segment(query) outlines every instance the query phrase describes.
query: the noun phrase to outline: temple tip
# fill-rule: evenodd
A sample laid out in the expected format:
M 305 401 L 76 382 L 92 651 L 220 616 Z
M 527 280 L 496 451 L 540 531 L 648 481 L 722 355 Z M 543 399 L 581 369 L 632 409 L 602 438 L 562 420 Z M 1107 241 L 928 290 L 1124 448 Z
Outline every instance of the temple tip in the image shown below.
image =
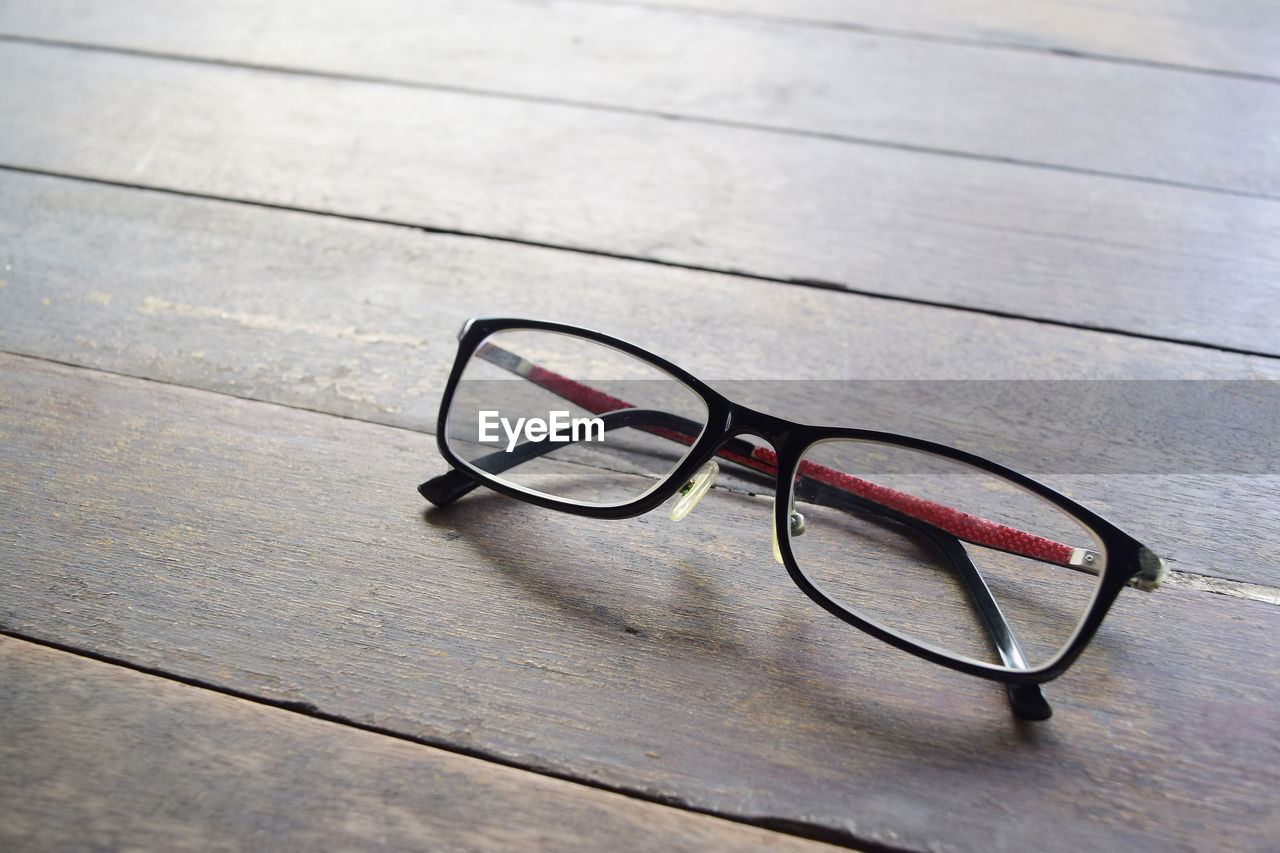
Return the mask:
M 1034 684 L 1006 684 L 1009 701 L 1014 714 L 1022 719 L 1033 721 L 1041 721 L 1049 718 L 1052 714 L 1052 709 L 1043 694 L 1040 685 Z
M 427 500 L 435 506 L 444 506 L 453 502 L 477 486 L 477 482 L 454 468 L 444 474 L 431 478 L 418 486 L 418 492 Z

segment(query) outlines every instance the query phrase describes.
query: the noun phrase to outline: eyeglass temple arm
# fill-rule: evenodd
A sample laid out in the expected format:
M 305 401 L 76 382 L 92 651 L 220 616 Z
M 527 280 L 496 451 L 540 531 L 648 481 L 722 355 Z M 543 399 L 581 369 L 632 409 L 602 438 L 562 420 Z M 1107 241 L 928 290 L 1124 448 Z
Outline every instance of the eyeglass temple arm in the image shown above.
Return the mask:
M 804 502 L 861 514 L 890 519 L 923 535 L 940 549 L 961 575 L 996 646 L 1008 666 L 1026 669 L 1025 659 L 1004 618 L 980 574 L 956 537 L 926 522 L 840 489 L 812 480 L 802 480 L 798 493 Z M 683 418 L 658 411 L 631 408 L 602 415 L 605 431 L 630 426 L 670 432 L 693 425 Z M 471 464 L 490 474 L 498 474 L 550 452 L 556 446 L 544 441 L 527 441 L 508 450 L 498 451 L 473 460 Z M 463 471 L 452 469 L 420 485 L 419 492 L 435 505 L 446 505 L 455 501 L 480 484 Z M 737 461 L 738 454 L 728 454 L 729 461 Z
M 934 502 L 890 489 L 802 459 L 798 472 L 799 476 L 812 478 L 905 513 L 969 542 L 1055 564 L 1093 575 L 1099 574 L 1099 556 L 1092 551 L 1059 543 Z M 474 351 L 476 355 L 596 414 L 633 407 L 630 403 L 559 374 L 491 343 L 484 343 Z M 772 450 L 734 438 L 718 452 L 718 456 L 777 477 L 777 456 Z M 690 445 L 702 429 L 699 425 L 687 421 L 686 431 L 656 427 L 645 430 Z M 1140 585 L 1136 576 L 1131 585 L 1154 589 L 1152 584 Z
M 929 523 L 844 490 L 804 477 L 799 486 L 806 502 L 889 519 L 910 528 L 934 543 L 950 562 L 966 588 L 981 624 L 1004 664 L 1015 669 L 1028 667 L 1025 657 L 1012 631 L 980 573 L 957 538 Z M 660 411 L 628 408 L 601 415 L 606 431 L 626 427 L 637 427 L 691 444 L 690 430 L 697 432 L 697 425 L 686 419 Z M 435 505 L 442 506 L 454 502 L 480 484 L 463 470 L 452 469 L 419 485 L 419 492 Z M 472 464 L 488 473 L 497 474 L 556 449 L 556 445 L 540 441 L 527 441 L 507 451 L 497 451 L 474 460 Z M 1007 684 L 1010 705 L 1018 716 L 1034 720 L 1046 719 L 1052 713 L 1038 686 Z M 730 461 L 738 462 L 742 452 L 750 453 L 753 445 L 735 438 L 721 455 Z

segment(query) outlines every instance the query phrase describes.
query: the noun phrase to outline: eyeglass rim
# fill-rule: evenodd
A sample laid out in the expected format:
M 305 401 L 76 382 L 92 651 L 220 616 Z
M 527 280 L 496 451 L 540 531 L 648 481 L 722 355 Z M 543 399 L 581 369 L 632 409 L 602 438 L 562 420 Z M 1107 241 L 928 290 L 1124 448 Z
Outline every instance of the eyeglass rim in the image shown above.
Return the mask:
M 1110 590 L 1106 582 L 1114 564 L 1113 549 L 1124 546 L 1120 539 L 1134 541 L 1129 536 L 1064 496 L 1041 483 L 991 461 L 959 450 L 906 436 L 893 436 L 896 440 L 886 441 L 884 433 L 841 429 L 841 436 L 817 438 L 794 453 L 785 478 L 779 465 L 779 489 L 786 489 L 786 500 L 775 498 L 775 526 L 786 534 L 779 536 L 779 549 L 792 580 L 813 600 L 847 623 L 901 649 L 957 670 L 1012 683 L 1042 683 L 1061 674 L 1088 644 L 1106 612 L 1129 580 L 1126 575 Z M 918 640 L 859 614 L 830 597 L 805 572 L 793 554 L 789 518 L 800 465 L 810 448 L 825 441 L 861 441 L 922 452 L 992 474 L 1057 507 L 1095 538 L 1106 556 L 1102 570 L 1093 582 L 1088 605 L 1066 639 L 1049 658 L 1035 667 L 1017 668 L 999 664 L 991 664 Z M 1109 538 L 1101 528 L 1104 524 L 1120 536 Z M 1094 524 L 1087 523 L 1079 514 L 1091 515 Z M 1073 507 L 1081 512 L 1077 515 L 1067 511 Z M 1099 616 L 1091 622 L 1089 617 L 1096 612 Z
M 1082 525 L 1102 543 L 1107 556 L 1090 605 L 1072 637 L 1051 660 L 1038 666 L 1020 669 L 988 664 L 915 641 L 859 616 L 831 599 L 807 578 L 795 558 L 787 533 L 778 537 L 783 563 L 792 580 L 809 598 L 842 621 L 890 645 L 949 669 L 1010 684 L 1038 685 L 1060 676 L 1084 651 L 1124 586 L 1141 572 L 1145 555 L 1155 553 L 1106 519 L 1050 487 L 1001 464 L 966 451 L 911 436 L 866 429 L 803 424 L 752 410 L 733 402 L 678 365 L 631 342 L 590 329 L 552 321 L 518 318 L 473 318 L 466 321 L 458 334 L 458 350 L 442 397 L 437 420 L 437 447 L 447 463 L 498 493 L 542 507 L 587 517 L 618 520 L 638 516 L 659 507 L 707 462 L 724 442 L 743 433 L 773 441 L 748 429 L 735 432 L 735 417 L 747 413 L 757 420 L 785 428 L 785 438 L 774 448 L 778 460 L 773 519 L 779 531 L 788 531 L 791 486 L 804 451 L 821 440 L 846 439 L 873 441 L 923 452 L 962 463 L 1007 480 L 1051 504 Z M 590 504 L 560 498 L 516 486 L 468 464 L 448 446 L 445 423 L 464 369 L 481 342 L 496 333 L 515 330 L 552 332 L 603 344 L 670 374 L 699 396 L 707 406 L 707 423 L 680 463 L 646 492 L 631 501 L 614 504 Z
M 685 470 L 689 459 L 699 453 L 703 440 L 711 430 L 713 397 L 725 404 L 732 404 L 701 381 L 679 367 L 634 345 L 591 330 L 540 321 L 500 319 L 496 320 L 473 319 L 467 321 L 459 335 L 459 349 L 442 399 L 437 422 L 438 444 L 447 461 L 498 491 L 542 506 L 585 516 L 618 519 L 636 517 L 664 503 L 697 468 L 688 471 L 682 480 L 671 484 Z M 676 466 L 637 497 L 613 503 L 590 503 L 543 493 L 497 477 L 481 469 L 454 453 L 448 445 L 447 417 L 463 373 L 479 346 L 495 334 L 507 331 L 542 331 L 560 334 L 606 345 L 667 373 L 686 387 L 707 408 L 707 416 L 699 434 Z M 491 323 L 505 325 L 490 328 Z

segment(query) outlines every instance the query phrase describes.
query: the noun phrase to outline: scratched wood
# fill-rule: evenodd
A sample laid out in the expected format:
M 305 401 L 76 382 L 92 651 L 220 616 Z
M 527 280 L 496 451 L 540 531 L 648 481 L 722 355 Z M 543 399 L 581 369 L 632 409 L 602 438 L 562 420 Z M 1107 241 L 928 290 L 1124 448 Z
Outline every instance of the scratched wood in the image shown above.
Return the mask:
M 657 517 L 594 523 L 479 494 L 426 516 L 411 484 L 437 465 L 429 437 L 404 430 L 9 356 L 0 365 L 5 560 L 0 569 L 0 626 L 12 633 L 48 640 L 279 702 L 304 703 L 331 715 L 507 761 L 722 814 L 846 833 L 855 841 L 918 850 L 1263 848 L 1276 837 L 1279 613 L 1274 606 L 1185 591 L 1125 592 L 1096 642 L 1071 672 L 1048 689 L 1056 715 L 1043 725 L 1016 724 L 996 686 L 930 666 L 849 630 L 794 590 L 769 555 L 767 509 L 760 501 L 715 493 L 680 525 Z M 1035 815 L 1034 820 L 992 819 L 993 801 L 1004 815 Z
M 426 4 L 404 0 L 273 3 L 267 12 L 255 0 L 226 0 L 175 12 L 164 0 L 140 0 L 96 6 L 60 1 L 0 7 L 0 33 L 150 52 L 595 104 L 647 112 L 745 124 L 1263 194 L 1280 197 L 1280 90 L 1274 82 L 1178 72 L 1136 65 L 1086 61 L 1039 51 L 993 50 L 986 46 L 881 36 L 839 27 L 811 27 L 646 8 L 568 3 L 532 4 L 518 0 L 440 0 Z
M 1001 0 L 918 0 L 908 3 L 885 3 L 868 0 L 679 0 L 668 5 L 685 9 L 766 16 L 825 25 L 839 25 L 890 31 L 909 36 L 928 36 L 1056 52 L 1079 53 L 1269 77 L 1280 77 L 1280 57 L 1274 36 L 1280 27 L 1280 10 L 1268 0 L 1246 0 L 1193 4 L 1172 0 L 1116 1 L 1080 3 L 1069 0 L 1037 0 L 1033 2 L 1005 2 Z M 631 0 L 601 0 L 627 7 Z
M 1032 393 L 1000 383 L 895 382 L 872 386 L 799 380 L 1237 379 L 1280 376 L 1276 361 L 820 291 L 546 250 L 39 177 L 0 174 L 0 230 L 9 249 L 0 294 L 0 348 L 21 353 L 434 433 L 440 391 L 453 358 L 455 333 L 466 317 L 502 314 L 560 319 L 636 340 L 716 383 L 736 399 L 792 418 L 891 430 L 960 446 L 1045 478 L 1148 540 L 1181 571 L 1274 584 L 1280 565 L 1272 530 L 1280 526 L 1274 458 L 1255 449 L 1274 441 L 1275 418 L 1196 411 L 1195 396 L 1172 412 L 1135 405 L 1145 383 L 1131 395 L 1120 386 L 1090 408 L 1071 404 L 1079 395 Z M 1044 459 L 1069 461 L 1045 469 Z
M 67 849 L 515 849 L 598 850 L 613 844 L 636 850 L 776 849 L 801 851 L 833 849 L 828 846 L 581 786 L 238 699 L 0 636 L 0 667 L 6 688 L 0 695 L 0 844 L 8 851 Z
M 1280 351 L 1273 317 L 1279 314 L 1280 202 L 793 136 L 548 104 L 10 43 L 0 55 L 0 109 L 8 120 L 0 141 L 0 163 L 123 182 L 712 267 L 954 303 L 985 309 L 1275 353 Z

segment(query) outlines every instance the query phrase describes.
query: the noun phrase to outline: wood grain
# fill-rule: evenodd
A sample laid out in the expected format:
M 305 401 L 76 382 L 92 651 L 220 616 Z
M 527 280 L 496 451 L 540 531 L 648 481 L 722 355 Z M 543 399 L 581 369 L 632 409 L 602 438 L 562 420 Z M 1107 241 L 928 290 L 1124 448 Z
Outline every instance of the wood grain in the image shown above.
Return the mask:
M 7 851 L 66 849 L 301 849 L 598 850 L 612 845 L 654 851 L 726 849 L 830 850 L 828 846 L 621 796 L 253 703 L 0 636 L 0 672 L 6 686 L 0 700 L 0 841 Z
M 1266 849 L 1279 837 L 1275 470 L 1149 474 L 1140 460 L 1178 430 L 1220 443 L 1229 459 L 1265 453 L 1266 443 L 1230 433 L 1236 409 L 1162 425 L 1154 412 L 1069 412 L 1048 404 L 1030 423 L 1083 432 L 1115 430 L 1136 448 L 1128 473 L 1068 478 L 1081 497 L 1189 568 L 1259 585 L 1212 580 L 1150 595 L 1127 591 L 1080 663 L 1050 688 L 1052 720 L 1028 726 L 1010 721 L 1001 690 L 897 653 L 829 617 L 797 591 L 769 556 L 767 500 L 719 488 L 678 526 L 660 513 L 626 522 L 587 522 L 476 493 L 446 511 L 425 512 L 413 485 L 439 468 L 429 429 L 453 334 L 462 317 L 475 314 L 531 314 L 612 330 L 669 355 L 705 377 L 831 379 L 849 377 L 1275 376 L 1280 361 L 601 257 L 600 252 L 791 279 L 1276 354 L 1279 203 L 1218 192 L 814 138 L 823 106 L 844 113 L 845 85 L 819 92 L 795 52 L 807 42 L 810 60 L 848 74 L 879 74 L 939 116 L 906 123 L 878 94 L 856 118 L 902 142 L 915 134 L 979 146 L 985 132 L 912 79 L 921 69 L 952 67 L 956 84 L 995 85 L 986 120 L 1001 119 L 1001 93 L 1081 108 L 1001 125 L 996 151 L 1053 151 L 1254 192 L 1273 179 L 1269 82 L 938 41 L 576 2 L 519 7 L 581 45 L 516 46 L 506 69 L 442 50 L 445 65 L 477 76 L 462 84 L 356 80 L 361 68 L 431 69 L 403 57 L 412 19 L 394 3 L 362 8 L 340 31 L 386 63 L 305 74 L 233 66 L 317 55 L 341 5 L 254 7 L 245 30 L 221 16 L 148 19 L 141 0 L 127 0 L 142 51 L 184 32 L 233 63 L 127 56 L 128 49 L 63 49 L 8 40 L 0 44 L 0 164 L 118 183 L 118 188 L 0 170 L 0 629 L 453 750 L 454 755 L 86 663 L 103 677 L 0 663 L 1 814 L 44 834 L 30 846 L 75 845 L 81 826 L 101 845 L 130 820 L 149 822 L 156 846 L 289 836 L 300 846 L 601 846 L 639 833 L 656 847 L 746 845 L 770 835 L 617 797 L 588 786 L 895 850 Z M 1039 435 L 979 427 L 966 411 L 1006 416 L 986 404 L 911 408 L 914 396 L 851 405 L 858 418 L 901 417 L 975 449 L 1016 455 L 1040 448 Z M 627 101 L 606 109 L 541 100 L 565 72 L 591 77 L 591 50 L 609 48 L 597 80 L 549 98 L 612 97 L 615 63 L 647 69 Z M 1189 56 L 1226 51 L 1251 64 L 1251 43 L 1228 34 L 1239 21 L 1189 28 Z M 480 68 L 520 79 L 519 97 L 447 90 L 480 85 Z M 1060 18 L 1067 30 L 1123 17 L 1096 3 Z M 425 232 L 425 228 L 585 249 L 593 255 Z M 1103 127 L 1099 141 L 1047 139 L 1043 128 Z M 1153 51 L 1175 17 L 1146 7 Z M 697 122 L 640 114 L 674 98 Z M 722 54 L 710 61 L 686 61 L 682 35 Z M 292 54 L 273 34 L 292 28 L 313 45 Z M 456 752 L 587 783 L 567 786 Z M 70 11 L 89 27 L 108 25 L 88 5 Z M 573 54 L 583 64 L 542 71 L 546 58 Z M 800 134 L 733 123 L 800 122 Z M 467 13 L 504 32 L 492 5 Z M 49 358 L 127 373 L 141 379 L 55 364 Z M 355 63 L 341 38 L 322 51 Z M 387 820 L 343 814 L 352 801 Z M 1002 20 L 1015 32 L 1036 5 Z
M 16 352 L 433 433 L 458 327 L 469 316 L 509 314 L 573 322 L 635 340 L 716 383 L 735 399 L 795 419 L 891 430 L 959 446 L 1043 477 L 1156 546 L 1180 570 L 1270 584 L 1280 578 L 1280 556 L 1270 531 L 1280 525 L 1280 505 L 1271 457 L 1256 451 L 1269 435 L 1266 423 L 1242 423 L 1223 408 L 1213 417 L 1187 417 L 1187 407 L 1147 410 L 1121 395 L 1099 412 L 1078 409 L 1059 395 L 1004 393 L 998 383 L 976 394 L 905 381 L 860 391 L 856 383 L 807 384 L 796 380 L 1112 379 L 1280 377 L 1276 361 L 730 277 L 298 214 L 22 175 L 0 174 L 0 192 L 12 202 L 0 211 L 0 233 L 9 249 L 0 296 L 0 347 Z
M 1279 313 L 1280 202 L 1072 174 L 567 107 L 25 45 L 9 44 L 0 57 L 0 76 L 14 83 L 0 90 L 8 131 L 0 137 L 0 163 L 123 182 L 726 269 L 786 279 L 820 280 L 844 287 L 1272 353 L 1280 352 L 1273 316 Z
M 1178 590 L 1123 595 L 1095 644 L 1068 675 L 1050 687 L 1056 717 L 1036 726 L 1013 724 L 996 687 L 926 665 L 847 629 L 800 596 L 770 559 L 765 507 L 750 499 L 715 493 L 679 526 L 658 517 L 599 524 L 478 495 L 425 518 L 412 485 L 435 465 L 430 438 L 412 432 L 5 356 L 2 383 L 0 622 L 4 628 L 278 701 L 309 703 L 325 713 L 546 770 L 724 813 L 823 826 L 863 841 L 919 850 L 1265 848 L 1276 835 L 1278 611 L 1273 606 Z
M 136 0 L 97 7 L 61 0 L 0 7 L 0 33 L 240 63 L 369 77 L 609 106 L 628 110 L 753 125 L 1276 196 L 1280 197 L 1280 91 L 1272 82 L 1176 72 L 1161 68 L 1088 61 L 1041 52 L 991 50 L 983 46 L 885 37 L 843 28 L 811 27 L 627 6 L 489 0 L 276 2 L 267 10 L 251 0 L 225 0 L 179 11 L 162 0 Z
M 1280 10 L 1267 0 L 1230 0 L 1208 4 L 1190 4 L 1174 0 L 1108 0 L 1084 4 L 1065 0 L 1034 0 L 1030 2 L 1005 2 L 1001 0 L 918 0 L 908 3 L 883 3 L 870 0 L 681 0 L 667 4 L 644 4 L 721 13 L 759 15 L 822 24 L 895 31 L 904 35 L 929 36 L 1055 52 L 1093 54 L 1125 60 L 1177 65 L 1248 75 L 1280 77 L 1280 53 L 1276 49 L 1276 33 L 1280 27 Z M 621 6 L 635 6 L 635 0 L 593 0 Z

